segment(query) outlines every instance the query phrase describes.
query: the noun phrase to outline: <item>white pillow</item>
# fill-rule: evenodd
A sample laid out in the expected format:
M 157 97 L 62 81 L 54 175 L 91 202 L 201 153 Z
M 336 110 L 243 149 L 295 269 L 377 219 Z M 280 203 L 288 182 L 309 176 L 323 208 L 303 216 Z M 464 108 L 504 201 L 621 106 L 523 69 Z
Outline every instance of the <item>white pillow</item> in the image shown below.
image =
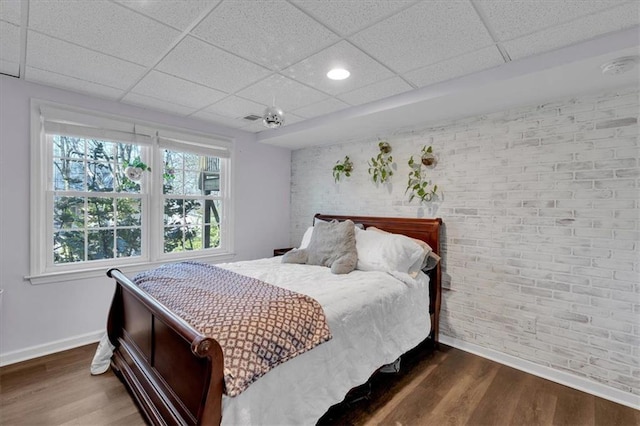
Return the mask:
M 421 263 L 417 263 L 413 265 L 410 269 L 409 274 L 413 277 L 411 278 L 416 278 L 419 271 L 422 270 L 429 265 L 431 256 L 437 257 L 437 259 L 434 265 L 440 260 L 439 256 L 432 252 L 432 249 L 425 241 L 411 237 L 405 236 L 418 244 L 423 248 L 424 252 L 424 256 Z M 369 230 L 388 234 L 389 232 L 379 229 L 375 227 L 371 226 L 366 229 Z
M 358 261 L 356 269 L 367 271 L 399 272 L 417 276 L 418 271 L 424 260 L 425 252 L 421 246 L 410 238 L 399 234 L 383 233 L 370 230 L 356 230 L 356 247 L 358 254 Z
M 302 240 L 300 244 L 299 249 L 302 249 L 307 248 L 310 242 L 312 236 L 313 230 L 313 226 L 310 226 L 305 232 L 303 236 Z

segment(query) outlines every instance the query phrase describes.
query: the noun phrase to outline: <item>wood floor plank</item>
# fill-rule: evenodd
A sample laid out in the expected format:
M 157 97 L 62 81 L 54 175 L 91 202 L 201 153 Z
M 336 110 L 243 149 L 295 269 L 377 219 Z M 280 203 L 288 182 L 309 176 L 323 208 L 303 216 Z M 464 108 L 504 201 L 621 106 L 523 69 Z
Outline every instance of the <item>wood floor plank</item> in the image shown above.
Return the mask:
M 466 362 L 464 354 L 458 353 L 454 353 L 448 356 L 447 362 L 442 365 L 421 381 L 418 387 L 421 391 L 415 391 L 410 393 L 397 404 L 394 410 L 390 411 L 378 424 L 382 424 L 386 425 L 391 424 L 399 425 L 418 424 L 423 411 L 430 411 L 447 392 L 453 385 L 456 375 L 461 375 L 461 370 L 460 366 Z M 433 390 L 432 398 L 424 399 L 424 389 L 431 387 Z
M 484 425 L 507 424 L 513 416 L 521 396 L 526 387 L 532 380 L 531 376 L 522 374 L 522 372 L 507 366 L 501 365 L 493 380 L 468 419 L 468 424 L 473 425 Z
M 572 389 L 564 386 L 558 393 L 558 399 L 553 420 L 553 425 L 570 425 L 595 426 L 595 407 L 594 396 L 580 392 L 576 392 Z
M 526 389 L 521 395 L 513 415 L 509 424 L 513 426 L 519 426 L 523 425 L 536 426 L 548 425 L 552 424 L 558 397 L 553 392 L 553 386 L 560 386 L 546 380 L 536 377 L 531 376 L 530 384 L 528 384 Z
M 494 379 L 500 368 L 499 364 L 481 359 L 477 357 L 468 363 L 469 368 L 465 368 L 465 373 L 461 379 L 456 384 L 444 397 L 442 401 L 437 405 L 429 415 L 429 421 L 434 424 L 459 425 L 465 425 L 467 421 L 479 402 L 484 396 Z
M 594 401 L 595 419 L 594 423 L 597 425 L 636 426 L 640 425 L 640 411 L 628 409 L 629 410 L 620 410 L 619 404 L 600 398 L 595 398 Z
M 330 409 L 318 423 L 322 425 L 391 425 L 395 426 L 434 425 L 514 425 L 640 426 L 640 412 L 635 410 L 499 364 L 453 348 L 442 345 L 437 352 L 421 347 L 403 357 L 401 373 L 395 374 L 378 374 L 370 379 L 371 391 L 368 395 L 359 390 L 366 398 L 349 400 Z M 145 422 L 135 403 L 120 381 L 111 371 L 99 376 L 91 376 L 88 370 L 96 345 L 88 346 L 5 367 L 0 368 L 0 424 L 15 426 L 97 425 L 142 426 Z

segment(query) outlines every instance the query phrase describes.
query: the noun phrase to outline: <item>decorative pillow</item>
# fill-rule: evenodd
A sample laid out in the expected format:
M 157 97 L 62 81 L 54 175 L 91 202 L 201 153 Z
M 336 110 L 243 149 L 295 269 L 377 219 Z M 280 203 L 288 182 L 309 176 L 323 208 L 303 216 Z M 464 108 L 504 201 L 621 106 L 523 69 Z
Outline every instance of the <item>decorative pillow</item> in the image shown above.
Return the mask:
M 433 261 L 431 255 L 436 256 L 432 251 L 432 249 L 425 241 L 407 236 L 403 236 L 410 239 L 418 244 L 423 248 L 424 254 L 422 261 L 411 266 L 409 270 L 409 273 L 414 279 L 417 275 L 418 271 L 427 268 Z M 366 229 L 378 232 L 388 234 L 390 233 L 372 226 Z M 433 265 L 432 267 L 427 269 L 432 269 Z
M 314 226 L 310 226 L 305 232 L 301 241 L 301 245 L 297 248 L 302 249 L 308 247 L 313 231 Z M 359 229 L 363 230 L 365 226 L 361 223 L 355 223 L 354 226 Z M 329 222 L 319 219 L 315 218 L 315 223 L 327 223 Z M 385 231 L 380 231 L 383 232 Z
M 358 260 L 355 237 L 355 228 L 352 221 L 348 220 L 343 222 L 318 222 L 313 229 L 310 242 L 306 248 L 297 250 L 293 250 L 283 255 L 282 263 L 303 263 L 330 267 L 333 274 L 345 274 L 354 270 Z
M 425 252 L 421 246 L 410 238 L 402 235 L 383 232 L 368 229 L 366 230 L 357 232 L 356 239 L 356 244 L 358 256 L 357 269 L 368 271 L 398 272 L 416 275 L 424 260 Z M 418 270 L 414 270 L 417 266 Z
M 306 264 L 308 259 L 308 253 L 306 249 L 294 249 L 289 251 L 284 254 L 282 259 L 282 263 Z

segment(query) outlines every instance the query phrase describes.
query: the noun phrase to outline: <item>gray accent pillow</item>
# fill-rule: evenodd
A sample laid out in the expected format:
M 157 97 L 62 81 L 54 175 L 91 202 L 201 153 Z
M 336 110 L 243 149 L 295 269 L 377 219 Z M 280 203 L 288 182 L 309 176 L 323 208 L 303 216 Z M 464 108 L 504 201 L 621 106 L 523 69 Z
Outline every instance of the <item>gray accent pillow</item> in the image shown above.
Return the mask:
M 352 221 L 348 220 L 343 222 L 331 221 L 333 222 L 319 222 L 315 225 L 309 246 L 305 249 L 297 250 L 293 250 L 283 255 L 282 263 L 304 263 L 312 265 L 318 265 L 330 267 L 333 274 L 345 274 L 354 270 L 357 264 L 357 254 L 355 236 L 355 227 Z
M 306 264 L 308 259 L 308 253 L 306 249 L 294 249 L 287 252 L 283 255 L 282 259 L 282 263 Z

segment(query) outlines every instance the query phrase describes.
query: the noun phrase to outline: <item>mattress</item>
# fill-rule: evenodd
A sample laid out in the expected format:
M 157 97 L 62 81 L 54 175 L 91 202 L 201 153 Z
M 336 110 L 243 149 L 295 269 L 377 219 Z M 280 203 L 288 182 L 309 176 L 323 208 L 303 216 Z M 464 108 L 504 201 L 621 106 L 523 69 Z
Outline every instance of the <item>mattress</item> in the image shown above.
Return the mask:
M 293 425 L 314 424 L 333 405 L 341 401 L 350 389 L 366 382 L 373 372 L 383 365 L 390 363 L 425 339 L 430 331 L 428 277 L 421 272 L 415 280 L 406 275 L 392 276 L 385 272 L 357 270 L 345 275 L 333 275 L 327 267 L 307 265 L 282 264 L 280 257 L 216 265 L 314 298 L 322 305 L 329 324 L 333 339 L 273 369 L 236 397 L 222 396 L 222 425 Z

